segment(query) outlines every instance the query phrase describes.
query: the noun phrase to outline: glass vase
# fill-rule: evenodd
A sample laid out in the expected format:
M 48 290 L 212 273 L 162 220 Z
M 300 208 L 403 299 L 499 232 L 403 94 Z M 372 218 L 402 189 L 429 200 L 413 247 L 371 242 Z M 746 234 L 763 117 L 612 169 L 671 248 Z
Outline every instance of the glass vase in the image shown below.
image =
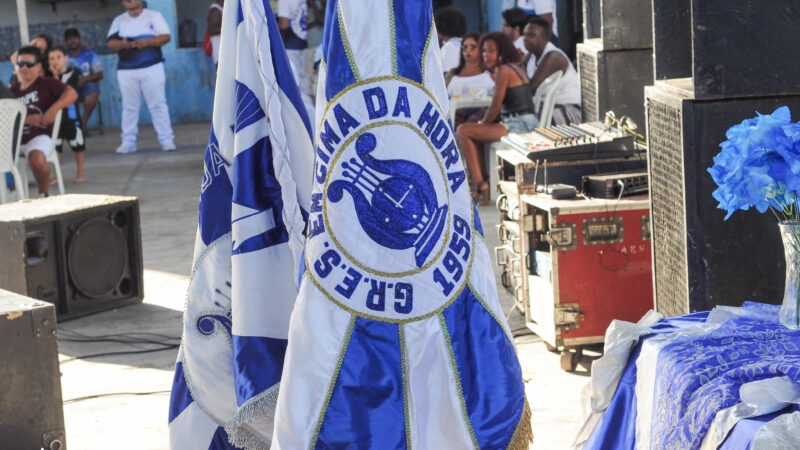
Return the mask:
M 779 316 L 780 322 L 789 329 L 796 329 L 800 328 L 800 289 L 800 222 L 781 222 L 779 226 L 785 253 L 786 269 L 785 292 Z

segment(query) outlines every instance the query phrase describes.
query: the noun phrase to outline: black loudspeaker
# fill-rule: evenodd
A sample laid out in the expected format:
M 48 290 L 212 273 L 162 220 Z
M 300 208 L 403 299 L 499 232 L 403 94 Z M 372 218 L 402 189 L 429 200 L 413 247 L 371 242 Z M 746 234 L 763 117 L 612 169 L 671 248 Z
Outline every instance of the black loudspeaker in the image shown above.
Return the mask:
M 583 29 L 585 42 L 590 39 L 599 38 L 604 50 L 646 48 L 652 48 L 652 23 L 651 18 L 652 0 L 583 0 Z
M 646 87 L 648 151 L 651 202 L 654 290 L 657 311 L 669 316 L 710 309 L 716 305 L 738 306 L 749 300 L 778 304 L 782 301 L 784 285 L 784 255 L 776 218 L 769 212 L 761 214 L 754 209 L 735 212 L 728 221 L 723 220 L 726 212 L 718 208 L 712 193 L 717 187 L 707 170 L 720 150 L 719 144 L 725 140 L 727 129 L 758 112 L 770 113 L 779 106 L 788 105 L 792 111 L 800 111 L 800 95 L 760 97 L 702 101 L 674 89 L 674 84 L 656 81 L 656 86 Z
M 655 62 L 655 76 L 657 80 L 667 79 L 692 92 L 695 100 L 721 98 L 781 95 L 800 93 L 800 73 L 795 62 L 797 58 L 797 30 L 800 26 L 800 2 L 781 0 L 652 0 Z
M 140 302 L 143 297 L 143 272 L 138 202 L 137 198 L 97 195 L 65 195 L 0 205 L 0 278 L 0 288 L 55 304 L 58 317 L 62 320 Z
M 39 301 L 0 289 L 0 360 L 0 438 L 0 448 L 19 450 L 66 450 L 64 419 L 57 344 L 55 307 L 51 304 Z
M 578 74 L 580 78 L 583 119 L 587 121 L 603 121 L 607 111 L 613 110 L 617 118 L 629 116 L 640 128 L 644 127 L 644 87 L 653 83 L 653 61 L 651 48 L 618 50 L 604 50 L 600 39 L 591 39 L 577 45 Z

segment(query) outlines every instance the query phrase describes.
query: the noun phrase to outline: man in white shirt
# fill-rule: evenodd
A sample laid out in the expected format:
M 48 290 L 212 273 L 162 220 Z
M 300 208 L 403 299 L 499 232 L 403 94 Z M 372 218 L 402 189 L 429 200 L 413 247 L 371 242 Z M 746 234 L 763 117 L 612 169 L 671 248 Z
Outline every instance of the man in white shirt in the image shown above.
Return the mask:
M 522 31 L 528 20 L 529 14 L 520 8 L 516 7 L 502 11 L 502 32 L 508 36 L 513 42 L 521 57 L 523 57 L 527 52 L 523 42 Z
M 308 10 L 306 0 L 278 0 L 276 6 L 275 13 L 286 51 L 294 72 L 296 81 L 300 90 L 301 94 L 310 94 L 310 85 L 305 75 L 306 67 L 306 55 L 308 46 L 307 37 Z
M 467 25 L 466 17 L 461 11 L 454 7 L 445 7 L 437 10 L 434 14 L 434 22 L 436 26 L 442 53 L 442 67 L 445 74 L 459 65 L 460 57 L 462 36 L 466 33 Z
M 136 152 L 139 112 L 143 96 L 148 108 L 162 151 L 172 151 L 176 150 L 165 92 L 166 80 L 161 47 L 172 39 L 169 28 L 161 13 L 146 8 L 141 0 L 123 0 L 126 12 L 116 17 L 113 21 L 107 35 L 107 46 L 113 51 L 118 53 L 119 57 L 117 76 L 122 96 L 122 142 L 115 152 L 122 154 Z
M 550 39 L 555 45 L 558 45 L 558 29 L 556 13 L 556 0 L 517 0 L 517 6 L 530 15 L 535 15 L 541 17 L 550 23 L 551 33 L 552 35 Z

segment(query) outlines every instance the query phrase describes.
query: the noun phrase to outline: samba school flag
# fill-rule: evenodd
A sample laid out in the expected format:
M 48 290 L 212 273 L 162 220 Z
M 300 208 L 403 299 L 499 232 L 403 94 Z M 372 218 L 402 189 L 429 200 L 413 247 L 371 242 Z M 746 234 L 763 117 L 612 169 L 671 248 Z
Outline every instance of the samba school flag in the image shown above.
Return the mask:
M 277 393 L 287 341 L 288 323 L 297 293 L 297 283 L 303 245 L 304 214 L 301 205 L 309 205 L 313 156 L 310 126 L 269 3 L 261 0 L 228 0 L 224 6 L 219 67 L 212 124 L 205 155 L 194 262 L 186 302 L 182 343 L 178 358 L 169 413 L 171 448 L 176 449 L 234 448 L 229 444 L 247 448 L 269 448 Z
M 305 252 L 305 270 L 290 324 L 289 340 L 275 419 L 273 448 L 418 448 L 422 449 L 527 448 L 532 437 L 520 368 L 511 335 L 499 304 L 491 263 L 450 124 L 447 100 L 430 0 L 328 0 L 317 99 L 314 179 Z

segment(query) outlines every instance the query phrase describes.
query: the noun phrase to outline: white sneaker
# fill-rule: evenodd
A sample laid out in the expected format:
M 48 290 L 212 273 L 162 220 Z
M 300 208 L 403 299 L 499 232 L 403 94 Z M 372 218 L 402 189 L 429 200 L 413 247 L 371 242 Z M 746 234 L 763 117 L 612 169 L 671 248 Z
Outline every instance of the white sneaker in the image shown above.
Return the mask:
M 133 145 L 131 145 L 123 143 L 114 151 L 118 154 L 127 154 L 131 153 L 136 152 L 136 147 Z
M 168 152 L 175 151 L 176 149 L 174 142 L 169 142 L 165 144 L 162 144 L 161 149 L 163 151 Z

